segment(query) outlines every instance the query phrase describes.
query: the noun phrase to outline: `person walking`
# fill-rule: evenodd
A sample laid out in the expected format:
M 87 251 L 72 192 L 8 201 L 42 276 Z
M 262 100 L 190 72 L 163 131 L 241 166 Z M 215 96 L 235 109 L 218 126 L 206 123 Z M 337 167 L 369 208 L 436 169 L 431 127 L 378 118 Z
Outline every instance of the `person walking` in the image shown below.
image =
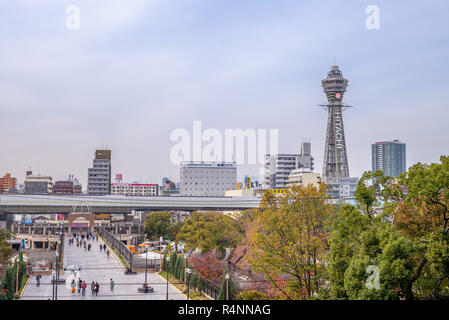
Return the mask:
M 76 288 L 75 290 L 76 286 L 75 279 L 72 279 L 71 286 L 71 290 L 73 295 L 75 294 Z
M 80 293 L 81 289 L 82 280 L 79 278 L 78 281 L 78 293 Z
M 86 291 L 87 285 L 84 280 L 83 283 L 81 285 L 82 291 L 82 295 L 84 296 L 86 295 Z
M 107 255 L 108 260 L 109 259 L 110 253 L 109 249 L 107 249 L 106 253 Z
M 92 295 L 95 295 L 95 287 L 96 289 L 95 283 L 93 280 L 91 284 L 91 289 Z
M 102 245 L 100 243 L 100 253 L 102 250 Z
M 114 291 L 115 283 L 115 282 L 111 277 L 110 282 L 110 287 L 112 293 Z
M 99 290 L 99 284 L 100 283 L 96 282 L 95 287 L 95 292 L 96 296 L 98 296 Z
M 40 281 L 41 275 L 37 275 L 36 278 L 37 283 L 36 286 L 40 286 Z
M 106 244 L 103 245 L 103 249 L 105 252 L 106 248 Z

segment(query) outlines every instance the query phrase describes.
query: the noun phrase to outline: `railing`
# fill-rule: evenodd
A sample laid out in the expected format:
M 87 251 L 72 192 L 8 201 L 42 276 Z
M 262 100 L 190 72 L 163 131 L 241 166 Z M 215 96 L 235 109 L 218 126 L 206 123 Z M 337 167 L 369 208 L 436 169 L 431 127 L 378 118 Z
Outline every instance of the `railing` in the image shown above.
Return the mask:
M 131 272 L 132 270 L 133 255 L 125 244 L 119 240 L 102 226 L 101 225 L 98 229 L 102 237 L 107 241 L 110 246 L 114 249 L 127 261 L 129 265 L 129 270 L 127 271 Z
M 215 300 L 218 300 L 220 289 L 219 287 L 218 287 L 212 282 L 202 277 L 202 282 L 203 286 L 202 291 L 203 292 Z

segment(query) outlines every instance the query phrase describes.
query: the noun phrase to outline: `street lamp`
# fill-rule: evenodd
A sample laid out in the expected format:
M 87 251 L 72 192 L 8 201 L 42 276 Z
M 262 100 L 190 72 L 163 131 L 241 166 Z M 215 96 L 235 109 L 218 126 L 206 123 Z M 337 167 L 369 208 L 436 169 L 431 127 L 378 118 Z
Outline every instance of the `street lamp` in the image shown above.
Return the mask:
M 229 281 L 230 277 L 229 273 L 226 273 L 225 280 L 226 278 L 226 300 L 229 300 Z
M 162 246 L 163 238 L 162 235 L 159 239 L 160 243 L 160 248 L 159 246 L 160 250 L 159 250 L 160 252 L 160 271 L 158 272 L 162 272 Z
M 168 300 L 168 296 L 169 280 L 169 275 L 168 266 L 170 259 L 170 258 L 167 253 L 166 262 L 166 266 L 167 282 L 167 287 L 166 296 L 166 300 Z
M 148 251 L 148 247 L 146 247 L 146 252 L 145 250 L 146 254 L 146 260 L 145 275 L 145 283 L 147 283 L 147 263 Z
M 189 300 L 189 292 L 190 282 L 191 270 L 190 268 L 186 268 L 187 282 L 187 300 Z
M 184 286 L 183 291 L 185 292 L 187 285 L 187 272 L 186 274 L 187 267 L 187 263 L 189 259 L 191 254 L 191 250 L 189 250 L 186 254 L 185 252 L 184 259 L 185 264 L 184 267 L 185 271 L 184 278 Z
M 56 275 L 54 279 L 55 283 L 54 286 L 55 284 L 55 300 L 57 300 L 57 290 L 58 286 L 57 288 L 58 272 L 58 261 L 59 253 L 57 250 L 55 254 L 56 256 L 56 265 L 55 269 L 56 271 Z

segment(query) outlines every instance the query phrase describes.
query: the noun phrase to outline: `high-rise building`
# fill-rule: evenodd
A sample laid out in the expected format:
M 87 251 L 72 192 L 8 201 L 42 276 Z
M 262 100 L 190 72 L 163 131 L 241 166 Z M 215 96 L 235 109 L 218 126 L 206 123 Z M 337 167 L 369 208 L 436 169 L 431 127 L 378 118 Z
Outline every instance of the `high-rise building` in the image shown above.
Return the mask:
M 343 110 L 348 107 L 343 104 L 343 96 L 348 85 L 348 80 L 344 78 L 338 66 L 332 66 L 327 77 L 322 82 L 322 86 L 328 100 L 327 104 L 320 105 L 328 112 L 328 117 L 325 148 L 323 166 L 323 178 L 349 178 L 349 172 L 344 130 L 343 121 Z
M 10 173 L 6 173 L 3 177 L 0 177 L 0 193 L 13 192 L 17 192 L 17 179 L 13 177 L 11 177 Z
M 300 154 L 279 154 L 271 155 L 269 154 L 265 155 L 264 172 L 264 180 L 263 187 L 266 189 L 281 189 L 287 187 L 288 177 L 293 170 L 303 168 L 307 168 L 313 171 L 314 159 L 311 154 L 311 142 L 305 142 L 301 144 L 301 150 Z
M 88 182 L 87 191 L 89 195 L 101 196 L 102 195 L 110 195 L 111 177 L 111 150 L 96 150 L 95 154 L 95 158 L 93 161 L 93 168 L 88 168 Z
M 237 168 L 235 162 L 216 162 L 194 161 L 189 162 L 182 162 L 180 170 L 180 192 L 181 196 L 224 196 L 227 190 L 233 190 L 236 188 L 237 178 Z
M 406 171 L 406 144 L 402 143 L 398 140 L 389 141 L 377 142 L 372 145 L 372 172 L 379 170 L 383 171 L 384 175 L 394 177 L 396 177 Z

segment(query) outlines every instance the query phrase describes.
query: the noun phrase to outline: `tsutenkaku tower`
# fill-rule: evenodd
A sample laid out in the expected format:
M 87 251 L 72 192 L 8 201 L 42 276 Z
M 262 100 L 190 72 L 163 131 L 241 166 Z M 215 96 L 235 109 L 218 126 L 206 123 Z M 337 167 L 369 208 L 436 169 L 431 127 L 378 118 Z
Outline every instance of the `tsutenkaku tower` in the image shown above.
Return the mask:
M 325 148 L 323 166 L 323 178 L 349 178 L 349 172 L 347 155 L 342 113 L 348 106 L 343 104 L 343 96 L 348 85 L 348 80 L 344 78 L 338 66 L 332 66 L 326 78 L 322 82 L 322 86 L 327 98 L 328 104 L 319 105 L 328 112 L 328 117 Z

